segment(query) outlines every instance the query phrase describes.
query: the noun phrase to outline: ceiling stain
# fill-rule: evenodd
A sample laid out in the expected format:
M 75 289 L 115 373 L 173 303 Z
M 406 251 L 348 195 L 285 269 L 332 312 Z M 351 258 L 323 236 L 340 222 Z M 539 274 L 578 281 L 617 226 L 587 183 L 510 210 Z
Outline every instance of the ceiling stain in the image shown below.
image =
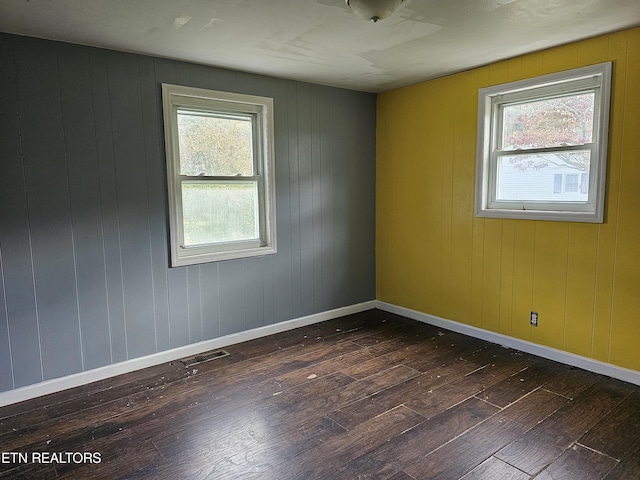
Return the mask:
M 181 28 L 189 22 L 192 18 L 193 17 L 187 16 L 180 16 L 182 17 L 177 17 L 173 22 L 173 27 L 177 29 Z

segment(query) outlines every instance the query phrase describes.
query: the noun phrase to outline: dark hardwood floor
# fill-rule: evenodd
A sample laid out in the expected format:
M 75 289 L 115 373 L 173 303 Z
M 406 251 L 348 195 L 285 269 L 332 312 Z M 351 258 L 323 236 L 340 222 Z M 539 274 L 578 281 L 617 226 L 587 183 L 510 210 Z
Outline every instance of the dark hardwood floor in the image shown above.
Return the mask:
M 505 348 L 377 310 L 373 310 L 228 347 L 230 355 L 186 368 L 180 361 L 165 364 L 0 409 L 0 479 L 273 479 L 465 479 L 575 479 L 638 480 L 640 476 L 640 387 Z M 100 464 L 75 456 L 64 457 L 64 452 L 91 452 L 99 455 Z M 26 464 L 18 457 L 9 463 L 6 452 L 27 454 Z M 31 463 L 34 453 L 41 463 Z

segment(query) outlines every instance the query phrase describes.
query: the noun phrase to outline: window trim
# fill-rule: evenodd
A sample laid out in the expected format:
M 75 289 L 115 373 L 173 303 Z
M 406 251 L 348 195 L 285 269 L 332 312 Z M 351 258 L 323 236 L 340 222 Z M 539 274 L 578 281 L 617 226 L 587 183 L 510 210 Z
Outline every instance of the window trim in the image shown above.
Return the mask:
M 275 184 L 273 98 L 210 90 L 162 83 L 162 94 L 168 195 L 170 242 L 170 263 L 172 267 L 189 265 L 276 253 Z M 207 112 L 252 117 L 252 127 L 257 135 L 253 135 L 254 169 L 253 176 L 244 176 L 240 179 L 234 177 L 202 176 L 197 177 L 180 175 L 180 164 L 177 115 L 178 110 L 186 110 Z M 182 184 L 195 182 L 218 183 L 226 180 L 236 182 L 256 181 L 258 190 L 258 218 L 259 240 L 221 242 L 184 248 L 182 193 Z
M 604 219 L 604 209 L 611 87 L 612 62 L 598 64 L 532 78 L 479 89 L 478 102 L 478 123 L 476 156 L 475 217 L 545 220 L 602 223 Z M 594 109 L 594 127 L 592 143 L 574 147 L 562 147 L 562 150 L 591 150 L 591 166 L 589 178 L 589 196 L 587 202 L 541 202 L 519 201 L 515 202 L 496 200 L 496 192 L 499 130 L 503 124 L 497 117 L 505 104 L 546 98 L 591 90 L 595 90 Z M 561 150 L 553 147 L 544 149 L 506 150 L 500 152 L 516 155 Z

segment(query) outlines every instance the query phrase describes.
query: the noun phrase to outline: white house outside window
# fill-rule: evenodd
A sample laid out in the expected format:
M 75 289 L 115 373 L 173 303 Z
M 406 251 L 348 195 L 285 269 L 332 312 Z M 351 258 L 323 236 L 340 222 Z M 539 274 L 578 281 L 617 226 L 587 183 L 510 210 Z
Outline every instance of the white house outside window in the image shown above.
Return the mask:
M 476 215 L 482 217 L 520 218 L 575 221 L 601 223 L 603 219 L 611 72 L 611 62 L 506 84 L 480 89 L 479 98 L 476 191 Z
M 167 162 L 172 266 L 183 265 L 274 253 L 276 249 L 275 224 L 273 145 L 273 107 L 271 98 L 237 94 L 162 84 Z

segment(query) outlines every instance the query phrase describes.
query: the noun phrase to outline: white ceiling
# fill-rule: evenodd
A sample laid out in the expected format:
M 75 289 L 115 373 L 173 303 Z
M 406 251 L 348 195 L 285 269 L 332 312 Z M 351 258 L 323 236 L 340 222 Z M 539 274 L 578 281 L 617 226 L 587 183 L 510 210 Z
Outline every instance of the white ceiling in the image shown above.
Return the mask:
M 368 22 L 355 15 L 342 0 L 0 0 L 0 31 L 145 54 L 365 91 L 378 92 L 415 83 L 537 50 L 640 25 L 640 0 L 406 0 L 392 16 L 377 23 Z

